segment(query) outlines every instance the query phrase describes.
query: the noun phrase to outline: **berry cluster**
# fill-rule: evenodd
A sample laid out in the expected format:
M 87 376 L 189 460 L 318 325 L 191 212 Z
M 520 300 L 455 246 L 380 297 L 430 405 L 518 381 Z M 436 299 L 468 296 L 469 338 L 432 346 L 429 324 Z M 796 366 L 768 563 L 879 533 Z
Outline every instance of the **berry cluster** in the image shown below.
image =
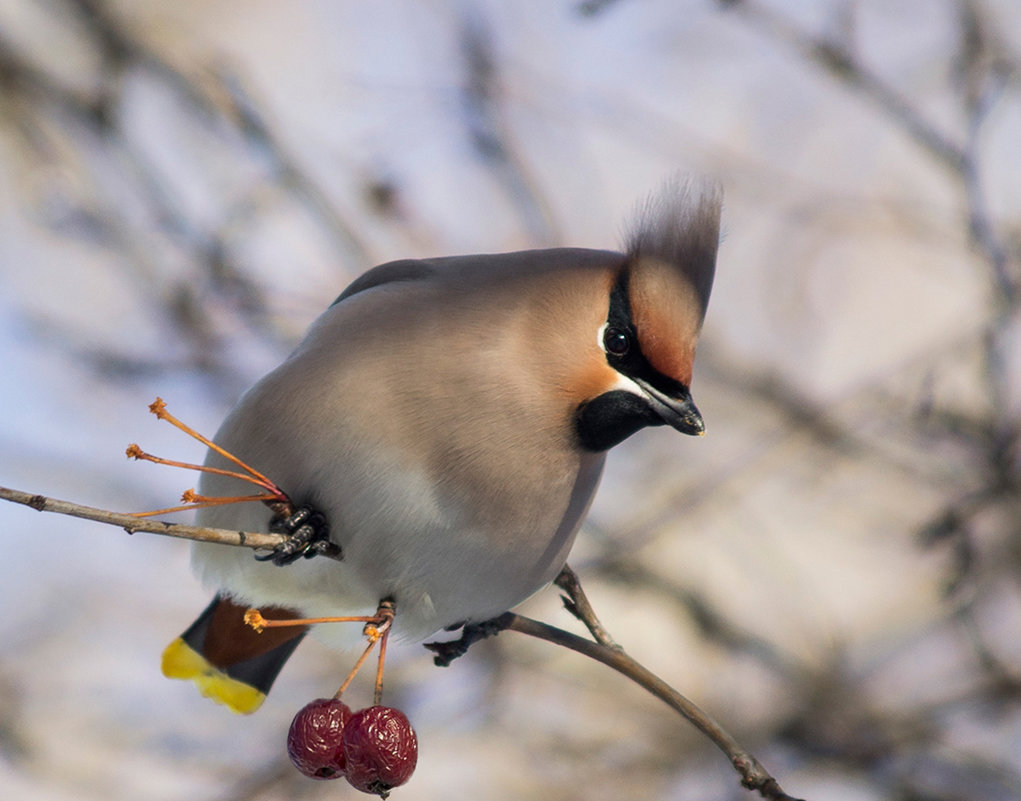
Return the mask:
M 288 752 L 294 766 L 307 776 L 318 779 L 332 779 L 344 776 L 356 789 L 386 798 L 392 788 L 403 784 L 410 778 L 417 764 L 417 738 L 406 716 L 397 709 L 376 705 L 354 712 L 338 698 L 322 698 L 312 701 L 300 710 L 292 721 L 288 736 Z

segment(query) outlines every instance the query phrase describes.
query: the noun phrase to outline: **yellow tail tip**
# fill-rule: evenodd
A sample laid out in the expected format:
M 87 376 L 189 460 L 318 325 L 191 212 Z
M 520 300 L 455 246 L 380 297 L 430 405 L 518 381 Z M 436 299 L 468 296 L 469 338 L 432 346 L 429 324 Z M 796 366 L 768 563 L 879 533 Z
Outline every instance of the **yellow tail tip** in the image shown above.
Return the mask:
M 231 677 L 227 673 L 208 662 L 203 656 L 193 649 L 182 638 L 176 638 L 163 652 L 161 666 L 163 676 L 174 679 L 192 680 L 202 695 L 228 707 L 231 711 L 241 714 L 250 714 L 258 709 L 265 699 L 265 693 L 250 685 Z

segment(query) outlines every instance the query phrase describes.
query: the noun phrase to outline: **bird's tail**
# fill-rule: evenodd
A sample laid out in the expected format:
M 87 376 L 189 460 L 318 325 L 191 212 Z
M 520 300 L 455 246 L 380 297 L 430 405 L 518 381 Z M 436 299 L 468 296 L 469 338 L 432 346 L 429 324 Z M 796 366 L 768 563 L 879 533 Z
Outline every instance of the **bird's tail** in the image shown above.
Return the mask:
M 227 597 L 217 595 L 195 622 L 166 648 L 162 657 L 162 673 L 169 678 L 192 680 L 202 694 L 238 713 L 250 714 L 260 707 L 276 677 L 307 631 L 307 627 L 295 626 L 269 628 L 259 634 L 244 622 L 246 607 L 236 604 Z M 293 610 L 275 607 L 260 608 L 261 614 L 268 619 L 294 618 L 300 616 Z

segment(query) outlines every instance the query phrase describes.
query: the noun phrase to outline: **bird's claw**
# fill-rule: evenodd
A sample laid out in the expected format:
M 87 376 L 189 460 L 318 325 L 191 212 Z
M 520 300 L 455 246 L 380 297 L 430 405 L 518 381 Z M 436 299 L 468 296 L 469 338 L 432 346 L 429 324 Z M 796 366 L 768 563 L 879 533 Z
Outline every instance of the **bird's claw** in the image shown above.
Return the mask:
M 329 526 L 323 514 L 309 506 L 302 506 L 286 517 L 276 516 L 270 521 L 269 528 L 272 533 L 285 535 L 287 539 L 271 550 L 255 553 L 255 559 L 259 561 L 269 561 L 279 566 L 287 565 L 303 557 L 308 559 L 318 556 L 325 556 L 335 559 L 342 558 L 341 548 L 329 539 Z

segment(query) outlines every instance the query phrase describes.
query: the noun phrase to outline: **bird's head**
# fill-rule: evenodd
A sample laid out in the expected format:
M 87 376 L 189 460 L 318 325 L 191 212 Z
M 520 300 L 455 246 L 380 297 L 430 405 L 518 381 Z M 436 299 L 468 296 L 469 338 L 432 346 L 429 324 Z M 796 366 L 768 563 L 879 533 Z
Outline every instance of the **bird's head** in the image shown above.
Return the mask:
M 721 194 L 716 187 L 694 190 L 690 185 L 672 184 L 649 201 L 638 214 L 627 239 L 624 263 L 607 283 L 603 322 L 591 335 L 596 338 L 598 349 L 588 348 L 587 388 L 575 415 L 576 432 L 583 448 L 594 451 L 605 451 L 645 426 L 668 425 L 685 434 L 700 435 L 705 431 L 703 420 L 691 397 L 690 388 L 695 351 L 712 286 L 719 233 Z

